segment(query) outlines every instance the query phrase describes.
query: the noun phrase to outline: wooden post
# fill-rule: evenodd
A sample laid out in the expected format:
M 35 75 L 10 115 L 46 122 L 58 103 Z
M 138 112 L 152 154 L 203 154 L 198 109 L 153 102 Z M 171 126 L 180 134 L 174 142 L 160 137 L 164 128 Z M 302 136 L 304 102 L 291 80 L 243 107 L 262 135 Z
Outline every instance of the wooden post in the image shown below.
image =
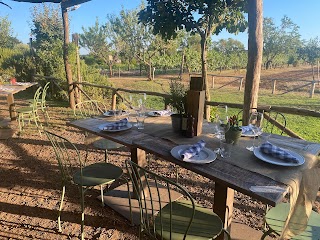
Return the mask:
M 214 89 L 214 80 L 215 80 L 213 75 L 212 77 L 211 84 L 211 88 Z
M 63 23 L 64 33 L 64 38 L 63 55 L 65 68 L 67 83 L 68 83 L 68 87 L 69 103 L 71 108 L 74 109 L 75 107 L 75 98 L 73 88 L 73 82 L 71 64 L 70 66 L 69 59 L 68 49 L 69 41 L 69 22 L 67 9 L 64 7 L 61 8 L 62 14 Z
M 311 84 L 310 98 L 313 98 L 314 94 L 316 81 L 314 79 Z
M 213 207 L 213 211 L 221 218 L 224 228 L 230 233 L 231 229 L 232 215 L 233 211 L 234 191 L 233 189 L 227 187 L 216 182 L 215 185 L 214 203 Z M 224 238 L 223 234 L 222 234 L 215 239 L 223 240 Z
M 192 115 L 195 119 L 194 126 L 194 135 L 196 136 L 201 135 L 202 131 L 202 127 L 204 111 L 205 99 L 205 90 L 201 91 L 189 90 L 187 94 L 187 112 Z
M 112 93 L 112 101 L 111 106 L 112 110 L 115 110 L 116 108 L 116 100 L 117 96 L 116 92 L 118 91 L 114 90 Z
M 243 83 L 244 78 L 242 77 L 240 78 L 239 91 L 243 90 L 242 89 Z
M 118 76 L 120 79 L 120 66 L 118 69 Z
M 274 80 L 276 79 L 272 80 L 272 94 L 275 94 L 276 92 L 276 80 Z
M 12 93 L 9 93 L 7 96 L 7 101 L 9 109 L 9 113 L 11 120 L 15 120 L 17 116 L 15 109 L 14 97 Z

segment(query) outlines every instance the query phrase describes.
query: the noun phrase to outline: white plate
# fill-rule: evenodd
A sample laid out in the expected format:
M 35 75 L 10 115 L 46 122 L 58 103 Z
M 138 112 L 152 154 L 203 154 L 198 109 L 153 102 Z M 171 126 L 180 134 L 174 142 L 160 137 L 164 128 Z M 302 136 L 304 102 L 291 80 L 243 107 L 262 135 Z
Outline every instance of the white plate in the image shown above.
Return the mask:
M 171 112 L 166 113 L 168 114 L 162 115 L 156 114 L 156 112 L 162 112 L 160 111 L 150 111 L 149 113 L 148 111 L 148 116 L 155 117 L 161 117 L 170 116 L 171 114 Z
M 114 117 L 115 115 L 114 114 L 114 110 L 110 110 L 102 114 L 106 117 Z M 121 111 L 123 112 L 119 115 L 116 116 L 124 116 L 129 115 L 129 112 L 124 110 Z
M 246 137 L 255 137 L 259 136 L 264 132 L 261 131 L 255 134 L 254 133 L 253 131 L 245 131 L 247 132 L 242 132 L 241 136 Z
M 207 148 L 203 148 L 198 155 L 196 155 L 189 159 L 184 161 L 185 162 L 193 163 L 198 164 L 204 164 L 212 162 L 216 159 L 217 156 L 216 153 L 211 150 Z M 177 159 L 183 161 L 182 157 L 181 156 L 181 152 L 192 145 L 178 145 L 171 150 L 171 155 Z
M 297 153 L 287 149 L 283 149 L 286 151 L 296 158 L 298 161 L 298 163 L 295 163 L 285 162 L 285 160 L 282 160 L 274 157 L 268 154 L 263 153 L 260 149 L 260 147 L 256 147 L 253 152 L 255 156 L 261 160 L 275 165 L 284 166 L 298 166 L 302 165 L 305 161 L 304 157 Z
M 126 123 L 128 124 L 120 129 L 106 130 L 104 130 L 104 128 L 105 126 L 111 123 L 112 122 L 107 122 L 109 123 L 105 123 L 98 126 L 98 127 L 101 131 L 110 132 L 115 132 L 124 131 L 132 128 L 132 124 L 130 123 Z

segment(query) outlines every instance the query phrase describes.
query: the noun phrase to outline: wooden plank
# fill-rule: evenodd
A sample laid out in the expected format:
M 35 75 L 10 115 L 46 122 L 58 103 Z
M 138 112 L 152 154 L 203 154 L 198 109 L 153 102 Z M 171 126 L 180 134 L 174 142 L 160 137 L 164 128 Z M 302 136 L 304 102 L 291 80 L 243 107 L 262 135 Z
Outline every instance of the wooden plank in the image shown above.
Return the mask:
M 118 132 L 106 132 L 102 131 L 97 127 L 100 125 L 107 122 L 105 119 L 93 118 L 90 118 L 86 119 L 82 119 L 69 122 L 65 123 L 69 126 L 71 126 L 77 128 L 86 132 L 89 132 L 101 137 L 108 139 L 126 146 L 131 147 L 132 143 L 133 140 L 137 140 L 138 139 L 147 137 L 148 135 L 134 129 Z
M 13 93 L 9 93 L 7 96 L 7 101 L 9 109 L 9 113 L 11 120 L 15 120 L 17 116 L 17 114 L 15 110 L 15 106 Z
M 227 187 L 236 190 L 273 206 L 280 202 L 286 194 L 288 190 L 287 185 L 257 173 L 241 168 L 219 159 L 216 159 L 213 163 L 202 165 L 198 165 L 186 163 L 173 157 L 170 152 L 172 148 L 176 146 L 176 144 L 170 141 L 154 137 L 149 136 L 147 137 L 133 142 L 133 147 L 142 149 L 159 157 L 203 176 Z M 285 190 L 271 193 L 259 192 L 254 192 L 250 190 L 250 187 L 258 185 L 263 186 L 278 186 Z
M 214 199 L 213 210 L 221 219 L 224 224 L 224 228 L 230 233 L 231 233 L 231 226 L 233 210 L 234 192 L 234 190 L 227 187 L 227 186 L 217 183 L 215 183 L 215 190 Z M 224 239 L 224 235 L 220 235 L 222 236 L 217 237 L 217 240 Z
M 205 91 L 199 91 L 189 90 L 187 94 L 187 112 L 192 115 L 195 119 L 194 126 L 194 135 L 197 136 L 201 135 L 202 131 L 203 119 L 204 111 L 205 95 Z
M 191 77 L 190 80 L 190 90 L 200 91 L 204 90 L 204 83 L 202 77 Z

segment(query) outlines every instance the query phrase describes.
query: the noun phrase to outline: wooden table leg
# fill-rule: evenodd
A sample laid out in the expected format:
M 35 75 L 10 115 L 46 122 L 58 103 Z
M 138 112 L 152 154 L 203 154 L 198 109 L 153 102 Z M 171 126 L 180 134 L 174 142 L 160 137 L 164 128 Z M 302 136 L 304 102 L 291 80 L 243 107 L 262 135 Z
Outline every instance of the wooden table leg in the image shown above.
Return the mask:
M 234 192 L 234 190 L 227 187 L 216 182 L 215 185 L 214 203 L 213 208 L 214 212 L 219 216 L 224 224 L 224 227 L 230 234 L 231 230 L 232 214 L 233 210 Z M 221 240 L 225 238 L 221 234 L 217 239 Z
M 131 148 L 131 160 L 138 165 L 144 168 L 145 167 L 147 166 L 146 156 L 146 152 L 144 150 L 137 148 Z M 144 181 L 143 177 L 141 178 L 142 184 L 142 188 L 146 187 L 144 185 L 145 181 Z M 136 186 L 137 186 L 141 185 L 139 184 L 133 179 L 134 182 L 132 184 Z M 132 197 L 137 199 L 138 197 L 135 193 L 134 191 Z M 137 172 L 136 172 L 135 176 L 139 176 L 141 175 Z M 139 189 L 139 192 L 142 192 L 142 189 Z
M 9 109 L 9 113 L 11 120 L 15 120 L 17 116 L 16 111 L 15 113 L 15 108 L 14 97 L 12 93 L 9 93 L 7 96 L 7 101 Z

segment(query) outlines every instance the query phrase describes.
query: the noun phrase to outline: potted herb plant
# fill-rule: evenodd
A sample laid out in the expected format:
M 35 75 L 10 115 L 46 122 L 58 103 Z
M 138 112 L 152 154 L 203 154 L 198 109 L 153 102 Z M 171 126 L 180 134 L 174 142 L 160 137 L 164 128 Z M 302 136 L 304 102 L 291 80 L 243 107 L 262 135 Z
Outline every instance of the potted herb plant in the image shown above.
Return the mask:
M 228 131 L 225 134 L 225 138 L 227 142 L 232 142 L 233 140 L 233 144 L 236 144 L 239 138 L 241 137 L 242 131 L 241 127 L 239 125 L 240 120 L 237 119 L 239 118 L 235 115 L 234 115 L 230 117 L 229 118 L 228 122 L 229 126 L 227 127 L 229 127 Z
M 165 99 L 165 103 L 168 107 L 169 105 L 175 113 L 171 115 L 172 122 L 172 126 L 175 132 L 176 131 L 180 131 L 181 129 L 181 119 L 186 110 L 186 103 L 187 89 L 183 83 L 179 81 L 175 80 L 171 80 L 169 87 L 170 87 L 170 95 L 169 97 Z

